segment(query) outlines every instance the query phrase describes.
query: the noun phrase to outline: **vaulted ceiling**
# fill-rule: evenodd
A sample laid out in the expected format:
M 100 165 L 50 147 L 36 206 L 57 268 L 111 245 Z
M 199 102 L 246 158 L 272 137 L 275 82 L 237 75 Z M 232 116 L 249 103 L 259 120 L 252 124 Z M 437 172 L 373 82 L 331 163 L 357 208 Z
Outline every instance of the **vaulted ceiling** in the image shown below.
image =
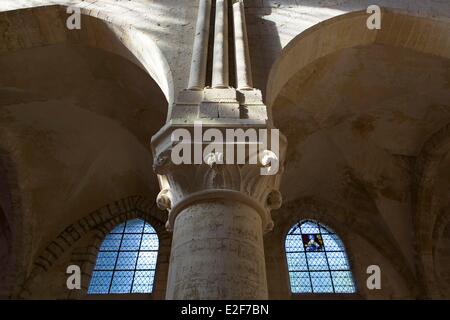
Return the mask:
M 102 50 L 82 46 L 61 44 L 29 49 L 0 56 L 0 134 L 0 147 L 15 166 L 8 171 L 16 174 L 9 177 L 9 184 L 17 186 L 20 197 L 20 213 L 14 212 L 16 224 L 21 225 L 22 233 L 21 241 L 26 243 L 28 261 L 67 224 L 108 203 L 130 195 L 143 195 L 156 198 L 158 184 L 152 170 L 152 156 L 150 148 L 150 137 L 164 124 L 168 102 L 156 83 L 140 68 L 124 58 Z
M 352 212 L 355 220 L 366 226 L 360 233 L 372 234 L 375 243 L 379 237 L 389 240 L 391 249 L 398 248 L 410 267 L 414 269 L 416 235 L 414 231 L 415 215 L 416 161 L 428 141 L 440 130 L 450 123 L 450 60 L 401 48 L 375 44 L 341 50 L 317 60 L 297 72 L 282 89 L 273 106 L 274 124 L 286 134 L 289 142 L 286 170 L 281 188 L 286 202 L 304 198 L 310 198 L 346 208 Z M 438 184 L 445 204 L 449 203 L 447 175 L 440 171 Z M 441 162 L 442 167 L 448 166 L 448 162 Z

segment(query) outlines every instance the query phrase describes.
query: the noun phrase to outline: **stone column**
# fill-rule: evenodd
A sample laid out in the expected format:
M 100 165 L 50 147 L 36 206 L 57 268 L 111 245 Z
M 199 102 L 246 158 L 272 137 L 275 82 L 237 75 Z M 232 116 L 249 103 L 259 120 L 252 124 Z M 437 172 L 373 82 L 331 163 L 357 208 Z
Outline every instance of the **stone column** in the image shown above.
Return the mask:
M 228 0 L 216 0 L 215 30 L 213 58 L 212 83 L 212 88 L 225 88 L 229 87 L 229 73 L 228 50 Z
M 270 210 L 279 208 L 281 204 L 281 196 L 277 190 L 279 176 L 260 176 L 260 167 L 256 165 L 226 165 L 210 166 L 206 164 L 198 165 L 172 165 L 164 159 L 168 153 L 162 153 L 155 161 L 155 169 L 158 174 L 162 190 L 158 196 L 157 203 L 159 208 L 169 210 L 169 216 L 166 226 L 173 234 L 166 299 L 268 299 L 268 293 L 263 242 L 263 234 L 273 228 Z
M 189 81 L 188 88 L 190 90 L 203 90 L 205 86 L 206 80 L 207 56 L 211 11 L 211 0 L 199 0 L 199 9 L 195 33 L 193 48 Z
M 166 295 L 166 299 L 268 299 L 268 294 L 263 243 L 263 235 L 272 229 L 271 210 L 281 207 L 281 195 L 279 189 L 286 147 L 286 140 L 280 135 L 281 141 L 277 141 L 278 134 L 271 131 L 273 127 L 259 90 L 252 88 L 251 75 L 242 5 L 235 7 L 236 13 L 238 75 L 240 91 L 229 87 L 228 42 L 228 0 L 217 0 L 213 59 L 212 88 L 199 89 L 203 82 L 194 80 L 199 78 L 197 61 L 193 61 L 189 90 L 183 90 L 165 126 L 152 138 L 153 166 L 158 178 L 161 190 L 157 199 L 158 208 L 168 211 L 167 229 L 173 232 L 172 246 Z M 213 135 L 221 134 L 221 138 L 213 140 L 223 142 L 222 146 L 245 146 L 244 163 L 236 163 L 232 151 L 211 151 L 211 137 L 203 141 L 203 132 L 196 136 L 199 123 Z M 258 145 L 257 153 L 248 143 L 246 135 L 270 134 L 270 146 L 258 137 L 258 141 L 251 141 L 253 146 Z M 258 156 L 258 161 L 248 161 L 250 151 Z M 237 143 L 234 137 L 223 139 L 228 131 L 236 133 Z M 182 147 L 182 161 L 172 153 L 178 155 Z M 172 137 L 183 137 L 182 141 Z M 269 171 L 274 175 L 265 175 Z
M 268 299 L 263 243 L 262 224 L 260 215 L 252 206 L 229 199 L 224 195 L 223 199 L 197 201 L 182 211 L 175 220 L 168 283 L 166 298 L 171 299 Z
M 241 0 L 233 4 L 234 29 L 235 41 L 235 63 L 236 67 L 237 89 L 244 90 L 251 90 L 253 87 L 252 75 L 250 57 L 248 45 L 248 41 L 246 24 L 244 6 L 244 2 Z

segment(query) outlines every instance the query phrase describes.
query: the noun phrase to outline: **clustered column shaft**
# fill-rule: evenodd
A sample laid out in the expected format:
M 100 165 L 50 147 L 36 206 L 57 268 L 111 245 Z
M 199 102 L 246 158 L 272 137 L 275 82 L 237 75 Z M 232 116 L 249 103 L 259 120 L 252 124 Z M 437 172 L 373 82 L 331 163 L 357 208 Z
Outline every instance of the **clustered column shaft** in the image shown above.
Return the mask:
M 233 4 L 234 27 L 235 53 L 236 74 L 237 82 L 237 88 L 243 90 L 249 90 L 253 88 L 252 74 L 251 67 L 246 24 L 244 6 L 244 2 L 241 0 Z
M 200 0 L 196 29 L 193 47 L 193 51 L 188 88 L 190 90 L 204 90 L 206 83 L 206 78 L 208 54 L 208 43 L 210 27 L 211 11 L 211 0 Z M 228 0 L 216 0 L 216 16 L 215 20 L 212 73 L 212 88 L 229 88 L 229 75 L 228 12 Z M 249 90 L 253 88 L 253 84 L 247 33 L 244 6 L 244 2 L 241 0 L 233 3 L 234 37 L 236 74 L 237 88 L 243 90 Z
M 214 46 L 213 62 L 212 83 L 212 88 L 225 88 L 229 87 L 229 74 L 228 51 L 228 0 L 216 0 L 216 16 L 215 23 Z
M 193 47 L 193 51 L 188 88 L 190 90 L 203 90 L 205 86 L 208 54 L 208 43 L 210 27 L 211 7 L 211 0 L 200 0 L 199 5 L 199 11 L 197 21 Z

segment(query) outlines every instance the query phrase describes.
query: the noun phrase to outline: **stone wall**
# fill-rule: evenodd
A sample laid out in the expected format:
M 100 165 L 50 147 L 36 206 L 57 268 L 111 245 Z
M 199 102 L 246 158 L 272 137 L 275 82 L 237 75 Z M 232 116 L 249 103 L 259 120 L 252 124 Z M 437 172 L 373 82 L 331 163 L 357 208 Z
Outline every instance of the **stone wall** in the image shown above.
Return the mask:
M 269 299 L 304 299 L 310 297 L 291 295 L 284 251 L 284 239 L 289 228 L 301 219 L 316 218 L 337 232 L 346 245 L 358 287 L 358 295 L 349 298 L 384 298 L 449 297 L 448 198 L 448 149 L 449 97 L 448 87 L 450 2 L 434 0 L 323 0 L 245 0 L 245 7 L 254 85 L 263 91 L 276 123 L 289 139 L 288 159 L 282 191 L 286 199 L 284 206 L 274 214 L 275 229 L 264 238 Z M 0 139 L 0 210 L 0 239 L 7 239 L 0 249 L 0 258 L 13 249 L 15 257 L 9 263 L 18 274 L 0 274 L 8 285 L 0 288 L 2 296 L 25 298 L 84 298 L 99 243 L 108 231 L 127 217 L 143 215 L 157 229 L 161 242 L 154 294 L 146 298 L 161 299 L 165 297 L 172 234 L 164 231 L 162 212 L 132 205 L 84 230 L 79 221 L 88 222 L 97 208 L 126 199 L 131 194 L 140 194 L 153 201 L 159 191 L 155 175 L 151 171 L 150 137 L 162 126 L 169 109 L 188 82 L 198 1 L 162 0 L 100 1 L 1 0 L 0 5 Z M 369 3 L 387 7 L 386 24 L 390 29 L 371 34 L 363 27 Z M 65 288 L 65 267 L 72 262 L 81 263 L 83 271 L 83 291 L 71 294 Z M 383 291 L 369 291 L 365 286 L 367 265 L 381 265 Z M 65 29 L 66 5 L 82 9 L 82 30 L 72 31 Z
M 298 35 L 323 21 L 348 13 L 358 11 L 365 11 L 369 5 L 378 5 L 382 7 L 394 9 L 409 15 L 424 17 L 431 17 L 435 19 L 448 22 L 450 18 L 450 2 L 435 0 L 418 1 L 404 0 L 374 0 L 370 1 L 358 0 L 328 0 L 324 1 L 308 0 L 245 0 L 252 67 L 255 87 L 266 90 L 269 74 L 273 65 L 285 47 Z

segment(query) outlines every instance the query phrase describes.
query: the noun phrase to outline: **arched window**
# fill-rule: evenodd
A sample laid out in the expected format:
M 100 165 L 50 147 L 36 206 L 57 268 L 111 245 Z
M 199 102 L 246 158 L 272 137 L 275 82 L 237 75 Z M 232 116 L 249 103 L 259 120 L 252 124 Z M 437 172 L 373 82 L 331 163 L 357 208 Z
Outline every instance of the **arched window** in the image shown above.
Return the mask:
M 286 238 L 285 246 L 290 279 L 291 291 L 294 293 L 354 293 L 356 289 L 343 243 L 337 235 L 326 227 L 318 222 L 307 220 L 294 225 L 290 230 Z
M 138 219 L 134 219 L 119 225 L 112 230 L 106 237 L 102 243 L 99 251 L 93 273 L 88 290 L 88 294 L 113 294 L 136 293 L 151 293 L 152 291 L 159 245 L 158 237 L 153 227 L 142 220 Z

